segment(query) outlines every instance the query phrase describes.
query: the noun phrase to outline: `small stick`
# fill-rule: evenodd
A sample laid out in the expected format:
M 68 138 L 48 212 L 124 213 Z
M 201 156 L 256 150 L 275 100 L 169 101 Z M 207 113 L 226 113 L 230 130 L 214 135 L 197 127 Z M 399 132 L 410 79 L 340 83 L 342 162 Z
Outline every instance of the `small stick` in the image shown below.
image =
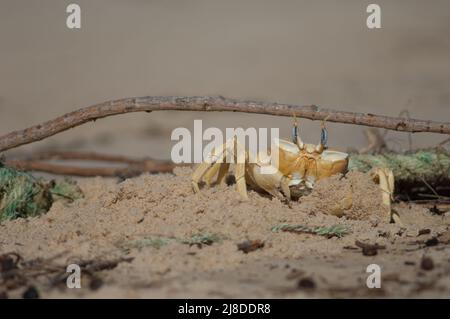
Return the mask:
M 196 111 L 237 112 L 284 116 L 291 116 L 294 112 L 296 116 L 312 120 L 324 120 L 326 117 L 328 122 L 347 123 L 407 132 L 431 132 L 443 134 L 450 134 L 450 123 L 393 117 L 377 115 L 324 109 L 314 105 L 308 106 L 302 106 L 286 104 L 238 100 L 221 97 L 207 96 L 187 97 L 165 96 L 147 96 L 122 99 L 106 102 L 80 109 L 40 124 L 32 126 L 26 129 L 15 131 L 0 137 L 0 152 L 40 140 L 88 122 L 114 115 L 135 112 L 149 112 L 161 110 Z
M 367 154 L 371 152 L 375 153 L 379 153 L 383 150 L 387 149 L 387 146 L 385 141 L 383 137 L 378 130 L 379 129 L 373 128 L 369 128 L 364 130 L 364 133 L 368 142 L 367 146 L 359 150 L 359 154 Z
M 405 116 L 408 120 L 411 119 L 410 114 L 408 110 L 402 110 L 399 115 L 399 117 L 401 117 Z M 408 139 L 409 151 L 413 150 L 412 149 L 412 136 L 410 132 L 408 135 Z
M 144 172 L 155 173 L 168 173 L 172 172 L 175 165 L 169 162 L 161 162 L 143 161 L 141 164 L 129 165 L 125 167 L 83 167 L 67 165 L 53 164 L 39 161 L 29 160 L 5 160 L 6 165 L 20 170 L 45 172 L 54 174 L 65 175 L 70 175 L 84 177 L 91 177 L 95 176 L 108 177 L 112 177 L 123 176 L 130 177 L 139 175 Z
M 444 140 L 437 145 L 439 146 L 443 146 L 448 143 L 450 142 L 450 138 L 448 138 Z
M 55 151 L 51 151 L 32 156 L 27 158 L 27 160 L 76 160 L 97 161 L 117 163 L 134 164 L 142 164 L 144 160 L 142 159 L 135 159 L 130 157 L 119 155 L 115 155 L 103 154 L 92 152 L 69 152 Z

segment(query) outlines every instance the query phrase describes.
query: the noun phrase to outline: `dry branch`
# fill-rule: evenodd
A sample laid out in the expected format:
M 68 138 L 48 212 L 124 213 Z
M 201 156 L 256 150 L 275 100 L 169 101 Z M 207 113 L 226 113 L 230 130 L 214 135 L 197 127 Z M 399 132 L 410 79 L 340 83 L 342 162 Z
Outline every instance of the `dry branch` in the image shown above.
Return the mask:
M 450 134 L 450 123 L 391 117 L 378 115 L 339 111 L 320 108 L 314 105 L 308 106 L 299 106 L 287 104 L 246 101 L 217 97 L 204 96 L 194 97 L 171 97 L 148 96 L 144 97 L 127 98 L 111 101 L 80 109 L 40 124 L 21 130 L 15 131 L 0 137 L 0 152 L 22 145 L 41 140 L 48 137 L 90 121 L 114 115 L 135 112 L 149 112 L 161 110 L 201 111 L 238 112 L 285 116 L 291 116 L 295 113 L 297 117 L 305 118 L 313 120 L 322 120 L 326 119 L 330 122 L 335 122 L 368 126 L 408 132 L 431 132 L 445 134 Z
M 126 156 L 120 155 L 116 155 L 104 154 L 93 152 L 84 152 L 54 151 L 50 151 L 34 155 L 25 159 L 30 160 L 36 161 L 41 160 L 73 160 L 94 161 L 98 161 L 116 163 L 121 163 L 133 165 L 134 164 L 141 164 L 145 161 L 149 161 L 156 162 L 155 160 L 147 159 L 138 159 Z
M 130 177 L 137 176 L 145 172 L 152 173 L 171 173 L 176 164 L 166 161 L 158 161 L 146 159 L 139 160 L 118 156 L 113 156 L 94 153 L 68 153 L 60 153 L 49 156 L 36 156 L 36 158 L 6 160 L 5 164 L 10 167 L 20 170 L 29 171 L 36 171 L 62 175 L 68 175 L 86 177 L 100 176 L 105 177 Z M 114 163 L 124 163 L 129 165 L 122 167 L 95 167 L 79 166 L 63 164 L 57 164 L 45 162 L 46 159 L 83 160 L 90 160 Z

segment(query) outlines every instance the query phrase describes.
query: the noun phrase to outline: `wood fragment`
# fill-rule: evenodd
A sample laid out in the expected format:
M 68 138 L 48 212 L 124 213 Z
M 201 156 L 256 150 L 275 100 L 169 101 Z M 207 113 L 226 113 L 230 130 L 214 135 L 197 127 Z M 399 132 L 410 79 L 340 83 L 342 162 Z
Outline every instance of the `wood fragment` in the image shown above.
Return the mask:
M 377 255 L 378 251 L 378 250 L 387 248 L 384 245 L 372 244 L 362 242 L 362 241 L 357 240 L 356 239 L 355 244 L 357 247 L 362 248 L 362 251 L 363 255 L 368 256 L 373 256 Z
M 51 151 L 49 152 L 44 152 L 27 158 L 27 160 L 32 160 L 36 161 L 39 160 L 75 160 L 98 161 L 115 163 L 136 164 L 141 164 L 145 159 L 139 159 L 126 156 L 105 154 L 93 152 L 79 152 L 57 151 Z M 148 159 L 149 161 L 152 159 Z
M 40 155 L 26 159 L 17 159 L 5 160 L 5 164 L 16 169 L 26 171 L 36 171 L 62 175 L 68 175 L 84 177 L 92 177 L 96 176 L 107 177 L 130 177 L 137 176 L 145 172 L 152 173 L 170 173 L 176 165 L 168 161 L 162 161 L 147 159 L 135 159 L 122 156 L 98 154 L 99 153 L 74 153 L 70 152 L 66 153 L 60 153 Z M 44 160 L 55 160 L 53 159 L 66 160 L 77 160 L 100 161 L 112 163 L 121 163 L 127 165 L 119 167 L 118 166 L 112 167 L 110 165 L 105 167 L 91 167 L 49 163 Z
M 378 153 L 380 153 L 386 150 L 387 150 L 387 146 L 386 142 L 384 138 L 381 134 L 378 129 L 374 128 L 368 128 L 364 130 L 364 132 L 367 142 L 367 146 L 362 148 L 359 150 L 359 154 Z
M 255 250 L 263 248 L 265 244 L 264 241 L 260 240 L 247 240 L 243 242 L 238 244 L 237 245 L 238 249 L 246 254 Z
M 110 116 L 134 112 L 148 112 L 164 110 L 192 111 L 237 112 L 284 116 L 295 116 L 312 120 L 326 120 L 330 122 L 334 122 L 383 128 L 391 130 L 410 132 L 431 132 L 443 134 L 450 134 L 450 123 L 397 117 L 391 117 L 365 113 L 348 112 L 322 108 L 314 105 L 302 106 L 289 104 L 249 101 L 225 98 L 220 96 L 200 96 L 188 97 L 166 96 L 145 96 L 113 100 L 77 110 L 48 121 L 25 129 L 12 132 L 0 137 L 0 152 L 26 144 L 41 140 L 85 123 Z

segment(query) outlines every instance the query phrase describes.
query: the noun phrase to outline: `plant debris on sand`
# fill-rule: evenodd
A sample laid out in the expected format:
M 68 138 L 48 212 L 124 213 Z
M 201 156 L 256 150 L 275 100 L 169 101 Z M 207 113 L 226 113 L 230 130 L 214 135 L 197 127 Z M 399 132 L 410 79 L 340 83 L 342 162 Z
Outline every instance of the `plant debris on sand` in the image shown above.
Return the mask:
M 25 269 L 29 261 L 43 274 L 35 277 L 29 270 L 20 274 L 25 284 L 9 287 L 1 286 L 0 293 L 5 293 L 10 297 L 22 297 L 26 288 L 42 297 L 78 296 L 87 297 L 367 297 L 450 297 L 450 272 L 448 236 L 450 218 L 448 213 L 433 214 L 428 208 L 410 203 L 396 203 L 395 208 L 402 218 L 405 227 L 384 223 L 379 212 L 383 207 L 379 188 L 368 175 L 356 172 L 319 181 L 311 194 L 292 204 L 292 208 L 276 199 L 249 190 L 249 201 L 241 202 L 234 185 L 223 185 L 202 189 L 201 194 L 193 194 L 190 182 L 191 168 L 177 168 L 174 174 L 143 175 L 118 183 L 113 179 L 91 178 L 78 181 L 86 197 L 69 204 L 56 201 L 45 215 L 3 221 L 0 225 L 0 255 L 14 252 L 11 262 L 5 262 L 6 268 L 12 265 Z M 51 284 L 58 273 L 65 273 L 68 264 L 86 261 L 95 264 L 121 260 L 112 267 L 83 266 L 84 289 L 68 289 L 63 285 Z M 374 263 L 382 266 L 382 289 L 370 289 L 366 287 L 367 266 Z M 356 242 L 376 248 L 377 253 L 362 254 Z M 334 214 L 336 202 L 339 206 L 340 218 Z M 433 237 L 437 241 L 435 245 L 426 245 Z M 434 262 L 424 261 L 424 255 Z M 17 263 L 13 256 L 21 256 Z
M 45 181 L 42 179 L 36 179 L 31 175 L 6 166 L 0 161 L 0 221 L 14 219 L 22 217 L 29 217 L 38 216 L 47 212 L 54 201 L 63 200 L 71 202 L 75 200 L 84 197 L 82 191 L 75 183 L 68 179 L 57 181 Z

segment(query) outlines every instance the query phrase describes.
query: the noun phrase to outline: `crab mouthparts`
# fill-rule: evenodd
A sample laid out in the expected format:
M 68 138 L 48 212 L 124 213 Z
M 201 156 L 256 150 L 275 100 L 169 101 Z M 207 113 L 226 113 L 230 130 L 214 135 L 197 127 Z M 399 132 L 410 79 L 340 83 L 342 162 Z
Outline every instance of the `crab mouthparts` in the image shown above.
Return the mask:
M 303 181 L 303 179 L 300 174 L 301 173 L 293 173 L 291 181 L 289 182 L 289 186 L 295 186 L 299 184 Z

